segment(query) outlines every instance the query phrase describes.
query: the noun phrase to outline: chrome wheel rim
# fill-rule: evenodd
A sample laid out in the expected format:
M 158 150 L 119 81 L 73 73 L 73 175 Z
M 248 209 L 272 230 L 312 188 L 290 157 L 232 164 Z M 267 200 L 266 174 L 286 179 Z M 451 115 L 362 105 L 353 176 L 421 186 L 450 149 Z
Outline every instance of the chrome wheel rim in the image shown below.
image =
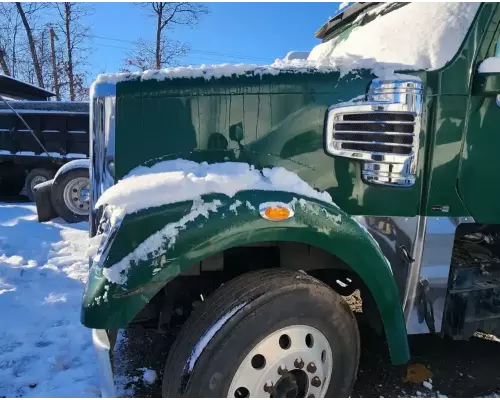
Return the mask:
M 248 354 L 238 368 L 231 383 L 227 397 L 324 397 L 329 386 L 333 363 L 331 348 L 325 336 L 318 329 L 304 325 L 294 325 L 274 332 L 259 342 Z
M 33 177 L 30 183 L 30 189 L 34 194 L 34 188 L 39 184 L 47 181 L 47 178 L 43 176 L 39 175 Z
M 64 187 L 63 197 L 65 204 L 72 213 L 79 215 L 88 215 L 90 206 L 89 199 L 89 179 L 84 177 L 80 177 L 72 180 Z

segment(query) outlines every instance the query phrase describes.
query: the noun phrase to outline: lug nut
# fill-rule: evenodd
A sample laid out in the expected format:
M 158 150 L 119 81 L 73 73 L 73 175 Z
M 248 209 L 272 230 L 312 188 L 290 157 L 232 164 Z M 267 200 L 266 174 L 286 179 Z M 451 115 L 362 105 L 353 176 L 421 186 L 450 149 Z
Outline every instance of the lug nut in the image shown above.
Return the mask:
M 295 368 L 300 369 L 302 369 L 304 367 L 304 363 L 302 359 L 301 358 L 297 358 L 294 363 Z
M 267 381 L 264 386 L 264 391 L 270 394 L 271 394 L 274 388 L 273 382 L 271 381 Z
M 288 373 L 288 371 L 285 365 L 283 364 L 281 364 L 278 369 L 278 371 L 277 371 L 279 375 L 283 375 L 287 373 Z
M 307 365 L 307 371 L 310 373 L 315 373 L 317 369 L 316 365 L 312 362 Z
M 313 377 L 311 381 L 311 385 L 315 387 L 320 387 L 321 383 L 321 379 L 320 381 L 319 377 L 315 376 L 316 377 Z

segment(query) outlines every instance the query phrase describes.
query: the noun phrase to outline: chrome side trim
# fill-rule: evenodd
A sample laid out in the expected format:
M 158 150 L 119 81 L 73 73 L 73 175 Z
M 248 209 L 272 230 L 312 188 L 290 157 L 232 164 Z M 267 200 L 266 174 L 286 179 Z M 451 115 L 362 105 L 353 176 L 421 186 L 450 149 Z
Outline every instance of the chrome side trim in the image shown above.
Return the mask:
M 116 391 L 114 383 L 111 355 L 112 350 L 109 338 L 106 330 L 96 329 L 92 329 L 92 338 L 97 357 L 97 361 L 100 375 L 101 397 L 106 398 L 116 398 Z
M 115 167 L 115 123 L 116 101 L 116 89 L 114 85 L 106 84 L 97 84 L 92 87 L 92 92 L 90 116 L 90 153 L 91 167 L 90 171 L 91 187 L 91 214 L 90 225 L 91 237 L 95 234 L 101 215 L 99 210 L 95 210 L 93 206 L 104 191 L 115 183 L 114 175 Z
M 408 334 L 429 333 L 437 333 L 441 331 L 450 270 L 452 253 L 457 226 L 463 223 L 473 223 L 474 219 L 470 217 L 419 217 L 425 219 L 419 227 L 415 244 L 415 261 L 410 271 L 404 305 L 404 311 Z
M 441 332 L 454 242 L 457 226 L 463 223 L 474 223 L 473 217 L 428 217 L 424 216 L 410 217 L 378 216 L 353 216 L 355 220 L 364 227 L 378 244 L 391 266 L 396 284 L 400 292 L 401 300 L 408 334 L 429 333 L 436 333 Z
M 409 272 L 407 278 L 406 287 L 403 304 L 403 310 L 405 317 L 406 324 L 408 325 L 408 321 L 415 297 L 419 279 L 420 276 L 421 262 L 424 249 L 424 243 L 427 221 L 427 217 L 423 216 L 419 216 L 417 219 L 417 223 L 416 232 L 412 254 L 413 261 L 409 269 Z
M 417 225 L 418 217 L 371 216 L 355 216 L 354 219 L 365 228 L 379 245 L 381 250 L 389 262 L 391 266 L 395 281 L 400 293 L 400 297 L 402 302 L 406 287 L 407 277 L 411 262 L 406 255 L 412 253 L 417 230 Z
M 365 182 L 375 184 L 406 187 L 411 186 L 415 183 L 419 149 L 420 144 L 419 137 L 421 127 L 422 99 L 423 84 L 418 80 L 373 80 L 366 96 L 366 101 L 359 101 L 351 103 L 344 103 L 332 106 L 328 110 L 326 125 L 326 146 L 327 152 L 333 155 L 363 161 L 362 175 Z

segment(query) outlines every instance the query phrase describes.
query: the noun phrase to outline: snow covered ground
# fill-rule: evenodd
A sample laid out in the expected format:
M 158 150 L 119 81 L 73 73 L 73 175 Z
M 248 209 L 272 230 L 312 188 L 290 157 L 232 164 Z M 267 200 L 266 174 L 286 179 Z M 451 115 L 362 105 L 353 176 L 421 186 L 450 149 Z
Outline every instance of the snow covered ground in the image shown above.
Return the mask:
M 100 395 L 98 374 L 91 338 L 91 331 L 80 324 L 80 305 L 88 270 L 85 254 L 88 242 L 87 223 L 69 225 L 59 219 L 43 224 L 37 223 L 36 208 L 33 204 L 0 204 L 0 310 L 1 314 L 0 333 L 0 396 L 15 397 L 95 397 Z

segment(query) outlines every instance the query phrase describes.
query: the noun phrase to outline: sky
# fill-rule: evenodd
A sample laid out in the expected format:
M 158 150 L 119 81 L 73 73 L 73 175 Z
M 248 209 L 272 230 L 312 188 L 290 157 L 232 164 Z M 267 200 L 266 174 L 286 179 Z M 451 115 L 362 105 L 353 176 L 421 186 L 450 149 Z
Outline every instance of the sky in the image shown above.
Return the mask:
M 187 42 L 193 50 L 179 63 L 183 65 L 215 64 L 226 63 L 247 63 L 264 64 L 271 63 L 277 58 L 282 58 L 291 50 L 308 51 L 321 42 L 313 35 L 338 8 L 340 3 L 206 3 L 211 13 L 202 17 L 201 22 L 194 28 L 182 28 L 168 34 L 175 39 Z M 133 42 L 139 37 L 154 39 L 155 20 L 149 18 L 144 10 L 131 3 L 94 3 L 95 11 L 90 21 L 90 32 L 93 50 L 89 58 L 91 72 L 89 77 L 91 81 L 101 72 L 118 72 L 124 65 L 124 60 L 128 49 L 133 48 Z

